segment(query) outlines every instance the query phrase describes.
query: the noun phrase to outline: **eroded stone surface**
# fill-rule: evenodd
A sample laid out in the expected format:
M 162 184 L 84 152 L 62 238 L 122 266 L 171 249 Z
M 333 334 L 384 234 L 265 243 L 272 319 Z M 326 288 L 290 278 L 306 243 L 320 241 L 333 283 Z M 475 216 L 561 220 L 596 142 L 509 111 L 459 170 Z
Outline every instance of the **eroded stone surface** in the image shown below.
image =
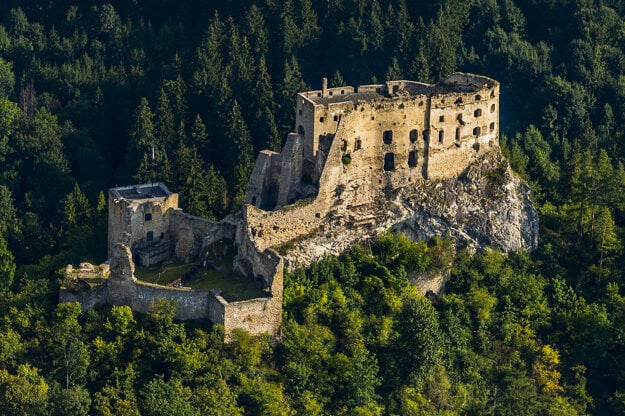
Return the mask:
M 393 229 L 406 233 L 412 240 L 428 240 L 435 236 L 451 235 L 459 246 L 469 244 L 479 248 L 490 246 L 505 252 L 523 249 L 531 250 L 536 247 L 538 239 L 538 215 L 529 198 L 529 190 L 511 170 L 499 152 L 494 151 L 485 155 L 465 170 L 458 178 L 433 181 L 424 180 L 407 189 L 399 189 L 371 198 L 369 203 L 354 205 L 352 201 L 362 199 L 362 186 L 356 183 L 350 183 L 355 191 L 343 193 L 341 201 L 326 218 L 320 229 L 292 244 L 292 249 L 284 256 L 291 268 L 304 266 L 326 254 L 336 255 L 355 243 L 371 238 L 388 229 Z

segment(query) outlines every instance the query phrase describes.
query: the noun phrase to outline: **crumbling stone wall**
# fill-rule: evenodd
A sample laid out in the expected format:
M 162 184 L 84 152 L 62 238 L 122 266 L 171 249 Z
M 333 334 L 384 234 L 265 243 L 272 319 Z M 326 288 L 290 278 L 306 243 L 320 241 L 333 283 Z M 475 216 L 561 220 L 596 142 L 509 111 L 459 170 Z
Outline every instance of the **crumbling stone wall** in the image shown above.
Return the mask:
M 255 334 L 266 332 L 274 336 L 278 333 L 281 320 L 282 293 L 283 277 L 282 273 L 283 267 L 282 259 L 274 253 L 256 256 L 251 261 L 252 272 L 259 276 L 265 272 L 265 279 L 271 282 L 272 297 L 233 302 L 227 301 L 215 291 L 202 291 L 185 288 L 166 287 L 139 281 L 134 276 L 134 265 L 130 249 L 124 244 L 119 243 L 113 246 L 110 262 L 110 277 L 104 284 L 88 291 L 73 292 L 61 289 L 59 302 L 80 302 L 84 311 L 98 304 L 127 305 L 134 311 L 144 313 L 150 312 L 159 299 L 175 302 L 177 306 L 174 318 L 181 320 L 209 319 L 212 323 L 224 325 L 227 339 L 235 328 L 241 328 Z
M 108 221 L 108 254 L 110 258 L 112 248 L 116 243 L 121 242 L 132 248 L 142 245 L 150 238 L 154 241 L 168 239 L 169 221 L 168 210 L 178 208 L 178 194 L 170 192 L 163 184 L 157 183 L 148 185 L 141 185 L 109 189 L 108 208 L 109 212 Z M 164 190 L 165 195 L 161 196 L 149 197 L 146 192 L 145 198 L 139 196 L 132 198 L 124 197 L 123 191 L 137 188 L 146 188 L 153 187 L 159 190 Z
M 341 162 L 351 167 L 344 172 L 352 178 L 367 177 L 381 188 L 398 188 L 422 178 L 439 179 L 457 176 L 470 162 L 490 147 L 498 146 L 499 124 L 499 84 L 492 79 L 478 75 L 457 73 L 434 85 L 410 81 L 390 81 L 385 84 L 361 86 L 355 91 L 353 87 L 325 88 L 298 94 L 296 113 L 296 134 L 288 140 L 282 157 L 280 182 L 277 186 L 280 196 L 276 209 L 293 202 L 298 178 L 308 178 L 318 189 L 320 193 L 334 190 L 324 188 L 321 177 L 330 165 L 337 165 L 329 150 L 336 141 L 340 142 Z M 260 191 L 259 186 L 277 187 L 273 180 L 267 180 L 267 155 L 263 154 L 259 159 L 259 165 L 249 182 L 255 185 L 250 188 L 246 202 L 260 207 L 260 195 L 269 192 L 266 187 Z M 297 137 L 303 137 L 302 152 L 293 146 L 298 145 Z
M 383 84 L 358 87 L 357 91 L 350 87 L 318 90 L 298 94 L 296 122 L 299 134 L 291 135 L 283 153 L 279 183 L 252 175 L 253 191 L 250 187 L 245 201 L 260 208 L 259 195 L 271 192 L 267 188 L 258 191 L 258 184 L 262 183 L 278 189 L 280 197 L 274 211 L 262 211 L 251 207 L 244 209 L 243 215 L 247 220 L 250 236 L 260 251 L 317 233 L 322 233 L 327 215 L 351 217 L 349 210 L 368 205 L 397 191 L 414 188 L 424 180 L 456 177 L 483 153 L 498 149 L 499 84 L 492 79 L 470 74 L 455 74 L 435 85 L 406 81 L 394 81 Z M 294 180 L 307 174 L 307 164 L 312 164 L 312 180 L 317 186 L 317 194 L 311 198 L 302 199 L 281 208 L 284 203 L 291 203 L 298 185 Z M 259 157 L 260 166 L 254 174 L 266 175 L 267 155 Z M 299 164 L 301 153 L 295 150 L 298 138 L 303 138 L 303 163 Z M 330 143 L 324 147 L 324 140 Z
M 214 242 L 226 238 L 234 241 L 236 226 L 224 221 L 218 222 L 195 216 L 189 215 L 178 209 L 170 211 L 169 216 L 169 233 L 172 243 L 176 259 L 183 262 L 189 262 L 196 259 L 208 242 Z
M 117 188 L 109 193 L 109 252 L 111 260 L 111 276 L 104 285 L 87 293 L 61 293 L 61 301 L 79 300 L 86 309 L 98 303 L 127 304 L 137 311 L 147 312 L 158 298 L 177 301 L 177 319 L 207 319 L 225 326 L 227 337 L 235 327 L 255 333 L 267 332 L 275 336 L 279 332 L 283 294 L 283 258 L 274 251 L 300 240 L 317 241 L 341 235 L 340 230 L 348 230 L 353 240 L 360 238 L 364 226 L 372 234 L 414 214 L 410 196 L 432 180 L 453 180 L 479 157 L 498 154 L 499 119 L 499 83 L 486 77 L 457 73 L 434 85 L 410 81 L 391 81 L 384 84 L 350 87 L 328 88 L 325 79 L 321 90 L 298 93 L 296 111 L 296 132 L 289 135 L 282 153 L 263 151 L 259 156 L 246 190 L 245 206 L 240 213 L 217 222 L 188 215 L 177 208 L 177 194 L 171 194 L 162 183 L 161 194 L 143 198 L 140 188 L 135 196 L 129 188 Z M 202 249 L 223 238 L 234 239 L 238 249 L 233 268 L 250 277 L 263 280 L 272 296 L 239 302 L 227 302 L 219 293 L 163 287 L 135 281 L 131 249 L 140 245 L 148 233 L 171 242 L 171 250 L 178 260 L 189 262 L 196 258 Z M 530 200 L 518 198 L 517 208 Z M 124 190 L 129 198 L 120 197 L 120 189 Z
M 265 207 L 268 209 L 272 209 L 276 206 L 278 197 L 281 171 L 282 165 L 282 154 L 263 149 L 259 154 L 247 185 L 244 203 L 261 207 Z

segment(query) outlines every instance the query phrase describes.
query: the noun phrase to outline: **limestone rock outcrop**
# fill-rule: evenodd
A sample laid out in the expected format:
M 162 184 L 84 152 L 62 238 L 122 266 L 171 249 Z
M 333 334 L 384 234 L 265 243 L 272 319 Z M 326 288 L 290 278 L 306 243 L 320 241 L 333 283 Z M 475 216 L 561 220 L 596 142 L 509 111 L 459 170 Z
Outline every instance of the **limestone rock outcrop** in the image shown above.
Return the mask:
M 363 184 L 353 180 L 344 185 L 352 191 L 342 193 L 340 202 L 334 206 L 323 226 L 310 235 L 290 245 L 290 249 L 284 256 L 291 267 L 304 266 L 326 254 L 336 255 L 355 243 L 371 238 L 385 230 L 392 229 L 406 233 L 412 240 L 428 240 L 435 236 L 451 235 L 459 248 L 467 244 L 477 248 L 492 247 L 505 252 L 522 249 L 533 250 L 538 243 L 538 215 L 529 197 L 529 187 L 515 175 L 497 148 L 485 154 L 469 166 L 456 178 L 437 180 L 423 180 L 411 187 L 389 190 L 386 194 L 372 197 L 369 203 L 354 205 L 354 200 L 362 200 Z

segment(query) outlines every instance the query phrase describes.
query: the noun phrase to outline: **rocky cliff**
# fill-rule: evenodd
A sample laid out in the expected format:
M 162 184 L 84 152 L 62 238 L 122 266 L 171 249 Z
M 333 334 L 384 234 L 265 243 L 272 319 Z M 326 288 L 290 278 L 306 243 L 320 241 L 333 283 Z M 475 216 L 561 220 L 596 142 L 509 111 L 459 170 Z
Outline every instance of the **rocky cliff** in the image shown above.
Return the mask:
M 438 180 L 422 180 L 409 187 L 387 190 L 382 196 L 378 193 L 363 204 L 363 194 L 370 188 L 364 179 L 344 183 L 339 186 L 334 205 L 320 228 L 306 237 L 292 241 L 281 250 L 290 267 L 304 266 L 326 254 L 336 255 L 354 243 L 371 238 L 385 230 L 392 229 L 404 232 L 414 240 L 427 240 L 435 236 L 450 235 L 459 247 L 468 244 L 478 249 L 489 246 L 505 252 L 521 249 L 532 250 L 538 245 L 538 215 L 529 197 L 529 187 L 516 176 L 497 148 L 483 155 L 467 167 L 457 178 Z

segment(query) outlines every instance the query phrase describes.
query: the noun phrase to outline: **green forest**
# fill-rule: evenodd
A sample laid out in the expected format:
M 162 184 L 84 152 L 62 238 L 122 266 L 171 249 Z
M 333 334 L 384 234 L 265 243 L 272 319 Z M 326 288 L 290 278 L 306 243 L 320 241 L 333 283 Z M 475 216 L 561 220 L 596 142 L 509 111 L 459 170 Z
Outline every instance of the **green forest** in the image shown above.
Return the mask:
M 206 1 L 172 0 L 7 0 L 0 2 L 0 415 L 612 415 L 625 414 L 625 3 L 621 0 L 257 0 Z M 175 305 L 163 302 L 147 315 L 135 314 L 127 307 L 104 307 L 82 313 L 79 304 L 57 304 L 63 266 L 82 261 L 105 261 L 108 187 L 161 180 L 180 195 L 180 206 L 191 214 L 218 219 L 239 209 L 258 150 L 278 150 L 294 124 L 296 92 L 319 88 L 323 76 L 332 86 L 368 84 L 403 78 L 434 83 L 456 70 L 489 76 L 501 82 L 501 146 L 512 167 L 529 185 L 540 216 L 540 243 L 534 253 L 456 250 L 445 236 L 426 242 L 412 242 L 400 234 L 384 233 L 377 241 L 353 247 L 338 258 L 326 258 L 304 270 L 289 270 L 285 278 L 283 330 L 280 343 L 236 331 L 232 343 L 223 344 L 223 327 L 173 321 Z M 421 273 L 449 273 L 450 279 L 443 295 L 427 299 L 409 281 Z

